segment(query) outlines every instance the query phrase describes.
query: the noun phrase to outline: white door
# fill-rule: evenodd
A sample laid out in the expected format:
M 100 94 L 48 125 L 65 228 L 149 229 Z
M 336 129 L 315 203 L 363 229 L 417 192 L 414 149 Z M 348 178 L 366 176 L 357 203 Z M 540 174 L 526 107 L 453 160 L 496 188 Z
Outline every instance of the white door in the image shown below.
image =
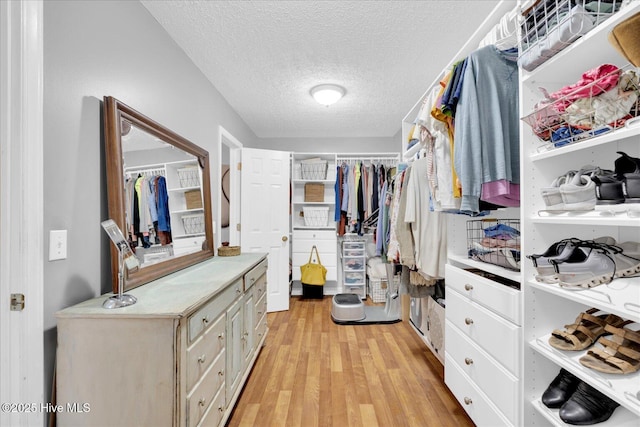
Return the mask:
M 242 148 L 241 187 L 241 247 L 243 252 L 261 252 L 268 253 L 267 295 L 267 312 L 288 310 L 289 306 L 289 214 L 290 174 L 289 159 L 291 153 L 269 150 Z

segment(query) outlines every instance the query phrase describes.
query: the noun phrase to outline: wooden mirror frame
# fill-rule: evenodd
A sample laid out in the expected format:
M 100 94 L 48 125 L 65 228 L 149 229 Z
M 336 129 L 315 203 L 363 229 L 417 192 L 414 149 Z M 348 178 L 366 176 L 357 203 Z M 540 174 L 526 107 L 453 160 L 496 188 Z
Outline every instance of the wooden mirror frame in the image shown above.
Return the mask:
M 208 152 L 123 103 L 112 97 L 104 96 L 104 125 L 106 173 L 107 180 L 108 208 L 109 217 L 125 232 L 125 193 L 123 151 L 121 142 L 121 120 L 125 119 L 138 128 L 183 151 L 196 157 L 202 170 L 202 189 L 205 230 L 205 238 L 201 251 L 178 256 L 146 266 L 125 274 L 124 290 L 131 289 L 205 260 L 214 256 L 210 182 L 210 168 Z M 118 291 L 119 254 L 117 248 L 110 243 L 112 282 L 113 293 Z

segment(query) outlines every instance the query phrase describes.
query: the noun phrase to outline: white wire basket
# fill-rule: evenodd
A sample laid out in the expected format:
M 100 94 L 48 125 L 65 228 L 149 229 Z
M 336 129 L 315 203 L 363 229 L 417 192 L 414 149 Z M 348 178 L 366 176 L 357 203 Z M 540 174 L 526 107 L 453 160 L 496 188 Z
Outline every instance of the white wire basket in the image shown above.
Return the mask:
M 378 303 L 385 302 L 388 285 L 387 279 L 375 279 L 369 277 L 368 280 L 369 295 L 373 303 Z
M 540 0 L 528 2 L 534 4 L 524 11 L 521 26 L 519 66 L 530 72 L 561 51 L 582 36 L 586 34 L 620 9 L 623 0 Z
M 544 99 L 536 104 L 533 112 L 521 119 L 531 127 L 533 132 L 543 144 L 539 149 L 551 149 L 586 140 L 625 126 L 632 119 L 640 115 L 640 70 L 629 65 L 621 68 L 611 64 L 603 64 L 584 73 L 579 81 L 550 94 L 543 90 Z
M 205 224 L 204 221 L 204 214 L 192 214 L 188 215 L 183 215 L 181 217 L 185 231 L 185 234 L 199 234 L 204 233 Z
M 192 166 L 194 167 L 189 167 L 181 168 L 177 169 L 177 173 L 179 178 L 181 188 L 196 187 L 200 186 L 199 171 L 198 167 Z
M 301 178 L 308 180 L 325 180 L 327 176 L 328 165 L 328 161 L 317 161 L 309 162 L 301 161 Z
M 326 227 L 328 224 L 329 210 L 329 206 L 303 206 L 303 212 L 304 222 L 305 226 L 310 227 Z

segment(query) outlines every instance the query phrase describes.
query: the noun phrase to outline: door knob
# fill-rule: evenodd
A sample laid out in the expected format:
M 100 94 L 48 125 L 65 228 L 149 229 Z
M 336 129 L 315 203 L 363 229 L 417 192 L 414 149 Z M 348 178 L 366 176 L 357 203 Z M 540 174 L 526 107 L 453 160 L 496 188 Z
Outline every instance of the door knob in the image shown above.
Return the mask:
M 282 241 L 285 242 L 289 239 L 288 238 L 287 236 L 282 236 Z

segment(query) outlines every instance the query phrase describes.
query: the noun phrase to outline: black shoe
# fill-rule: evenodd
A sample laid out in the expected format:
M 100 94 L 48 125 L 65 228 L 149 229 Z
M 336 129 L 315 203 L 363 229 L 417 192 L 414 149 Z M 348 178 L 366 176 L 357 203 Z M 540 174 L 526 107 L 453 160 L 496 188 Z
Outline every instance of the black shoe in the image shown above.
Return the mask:
M 577 389 L 565 404 L 560 408 L 559 413 L 561 420 L 568 424 L 577 425 L 590 425 L 602 422 L 608 420 L 619 404 L 584 382 L 580 382 Z
M 543 404 L 549 408 L 560 408 L 573 394 L 576 390 L 581 380 L 569 372 L 562 368 L 559 373 L 550 384 L 543 394 L 542 399 Z
M 626 203 L 640 203 L 640 158 L 632 157 L 623 152 L 616 152 L 622 156 L 615 160 L 615 172 L 617 180 L 622 181 L 622 188 Z

